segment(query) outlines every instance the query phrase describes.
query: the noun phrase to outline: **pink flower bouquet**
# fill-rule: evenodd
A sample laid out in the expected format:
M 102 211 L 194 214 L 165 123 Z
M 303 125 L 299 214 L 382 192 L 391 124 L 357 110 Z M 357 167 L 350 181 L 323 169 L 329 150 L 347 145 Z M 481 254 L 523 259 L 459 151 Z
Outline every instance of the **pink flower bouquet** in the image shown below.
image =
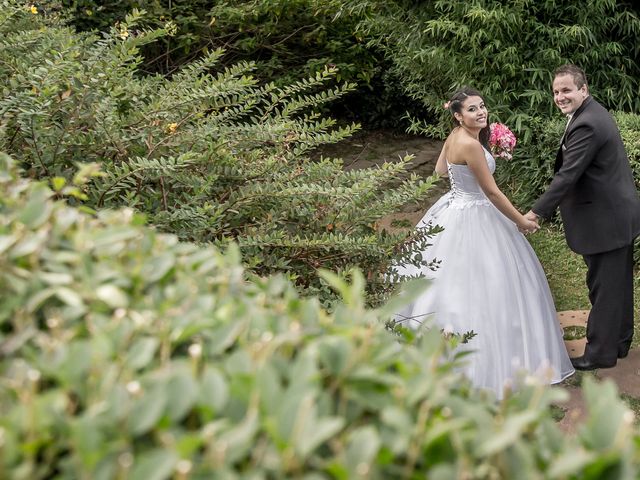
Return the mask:
M 512 131 L 505 125 L 501 123 L 491 123 L 490 126 L 489 147 L 493 156 L 506 159 L 511 160 L 513 151 L 516 145 L 516 138 Z

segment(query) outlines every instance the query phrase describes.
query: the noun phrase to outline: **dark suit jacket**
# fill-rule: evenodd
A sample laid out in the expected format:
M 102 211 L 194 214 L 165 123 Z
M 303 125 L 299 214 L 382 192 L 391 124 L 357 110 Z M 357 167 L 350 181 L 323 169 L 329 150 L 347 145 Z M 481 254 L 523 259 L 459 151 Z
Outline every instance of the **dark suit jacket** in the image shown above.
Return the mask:
M 611 114 L 589 95 L 575 112 L 564 135 L 557 153 L 555 164 L 555 174 L 547 190 L 535 203 L 532 209 L 537 215 L 549 218 L 559 206 L 568 245 L 574 252 L 585 255 L 605 252 L 629 245 L 640 232 L 640 202 L 629 163 L 619 131 Z

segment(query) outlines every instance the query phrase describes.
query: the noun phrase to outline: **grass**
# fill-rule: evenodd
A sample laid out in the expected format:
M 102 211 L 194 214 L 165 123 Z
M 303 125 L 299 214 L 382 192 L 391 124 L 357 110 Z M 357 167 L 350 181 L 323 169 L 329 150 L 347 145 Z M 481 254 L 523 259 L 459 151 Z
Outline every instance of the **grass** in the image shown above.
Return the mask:
M 390 222 L 390 226 L 394 228 L 412 228 L 413 226 L 411 222 L 407 219 L 395 219 Z
M 593 379 L 597 379 L 596 375 L 594 371 L 576 371 L 573 375 L 569 377 L 559 385 L 564 385 L 570 387 L 575 387 L 577 388 L 581 386 L 584 377 L 587 376 L 591 377 Z
M 566 414 L 566 409 L 565 411 L 562 407 L 555 405 L 551 405 L 550 407 L 551 417 L 557 422 L 558 422 L 563 419 Z
M 578 326 L 570 326 L 563 329 L 564 333 L 563 340 L 574 340 L 584 338 L 586 335 L 586 328 Z
M 538 232 L 527 237 L 538 257 L 545 271 L 554 300 L 557 311 L 574 310 L 588 310 L 590 306 L 586 284 L 586 267 L 581 256 L 571 251 L 566 244 L 562 230 L 556 225 L 544 225 Z
M 640 399 L 631 396 L 626 394 L 620 394 L 620 397 L 630 410 L 631 409 L 635 414 L 635 423 L 637 426 L 640 422 L 640 418 L 639 416 L 640 410 Z
M 586 283 L 586 266 L 581 256 L 571 251 L 567 246 L 561 227 L 551 224 L 543 225 L 538 232 L 527 237 L 538 257 L 545 271 L 556 307 L 556 311 L 575 310 L 590 310 L 590 305 Z M 637 271 L 635 276 L 634 293 L 635 332 L 632 347 L 640 346 L 640 275 Z M 576 329 L 569 331 L 565 330 L 565 338 L 568 334 L 572 338 L 580 338 L 580 332 Z

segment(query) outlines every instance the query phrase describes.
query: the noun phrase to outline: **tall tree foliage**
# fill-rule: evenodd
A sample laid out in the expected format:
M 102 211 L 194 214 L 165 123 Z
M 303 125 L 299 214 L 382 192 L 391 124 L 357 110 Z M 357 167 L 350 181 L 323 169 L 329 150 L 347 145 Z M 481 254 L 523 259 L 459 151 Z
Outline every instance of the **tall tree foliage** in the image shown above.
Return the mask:
M 550 115 L 554 109 L 549 94 L 552 71 L 562 63 L 571 62 L 582 66 L 588 73 L 593 94 L 612 110 L 640 111 L 640 54 L 637 39 L 640 34 L 640 19 L 630 3 L 611 0 L 598 0 L 591 2 L 518 0 L 507 2 L 492 0 L 418 2 L 400 1 L 383 2 L 354 0 L 345 3 L 345 9 L 365 17 L 360 30 L 371 46 L 383 49 L 393 65 L 393 73 L 409 94 L 436 116 L 444 117 L 441 106 L 455 88 L 470 83 L 488 95 L 490 109 L 503 121 L 507 122 L 527 138 L 531 132 L 528 123 L 534 115 Z
M 262 77 L 287 82 L 322 70 L 328 62 L 339 68 L 341 78 L 349 80 L 359 79 L 367 83 L 376 72 L 376 59 L 371 50 L 364 45 L 363 38 L 355 35 L 358 18 L 342 14 L 343 2 L 336 0 L 239 0 L 232 2 L 221 0 L 199 0 L 188 2 L 127 0 L 123 2 L 97 2 L 93 0 L 63 0 L 63 4 L 72 10 L 72 24 L 83 31 L 96 29 L 102 32 L 123 19 L 130 10 L 144 8 L 148 13 L 145 21 L 147 25 L 157 27 L 170 20 L 178 27 L 175 36 L 163 39 L 144 49 L 147 67 L 162 73 L 170 73 L 194 56 L 198 56 L 202 48 L 224 48 L 225 53 L 220 63 L 230 65 L 243 60 L 255 61 L 260 69 Z
M 416 2 L 405 0 L 286 0 L 241 0 L 234 2 L 207 0 L 186 3 L 161 0 L 152 3 L 128 0 L 117 9 L 114 3 L 89 0 L 64 0 L 75 7 L 74 23 L 85 28 L 92 25 L 108 26 L 128 9 L 144 4 L 151 14 L 148 21 L 158 27 L 170 19 L 178 28 L 177 35 L 147 47 L 147 65 L 157 71 L 169 72 L 198 53 L 201 48 L 226 48 L 226 55 L 220 60 L 225 66 L 243 59 L 255 61 L 263 78 L 284 82 L 322 70 L 327 63 L 337 64 L 341 77 L 360 84 L 359 103 L 346 101 L 343 106 L 352 115 L 377 124 L 398 124 L 397 118 L 407 111 L 432 125 L 424 131 L 433 135 L 433 121 L 445 118 L 440 107 L 452 90 L 463 84 L 473 84 L 488 94 L 494 113 L 528 138 L 531 131 L 527 124 L 533 116 L 553 112 L 548 94 L 553 68 L 568 61 L 582 65 L 589 74 L 594 93 L 611 109 L 638 112 L 640 104 L 636 94 L 640 87 L 640 52 L 637 47 L 640 24 L 637 8 L 631 2 L 611 0 L 578 3 L 567 0 L 540 1 L 520 0 L 509 2 L 494 0 Z M 413 98 L 414 102 L 408 101 L 404 94 Z
M 146 25 L 157 28 L 170 21 L 176 28 L 175 35 L 147 45 L 142 50 L 145 70 L 171 74 L 182 65 L 198 57 L 203 49 L 224 49 L 225 53 L 220 59 L 220 65 L 229 66 L 240 61 L 253 61 L 263 81 L 273 81 L 281 85 L 323 70 L 327 64 L 337 67 L 337 79 L 357 83 L 358 87 L 357 95 L 350 96 L 328 106 L 331 111 L 340 111 L 342 117 L 362 121 L 374 126 L 398 126 L 409 104 L 400 87 L 386 75 L 388 64 L 381 51 L 366 45 L 366 38 L 357 30 L 361 17 L 345 12 L 342 0 L 239 0 L 232 2 L 220 0 L 200 0 L 188 2 L 127 0 L 120 2 L 98 2 L 94 0 L 62 0 L 73 11 L 72 24 L 83 31 L 94 29 L 105 30 L 120 20 L 133 8 L 144 8 L 148 13 L 144 20 Z

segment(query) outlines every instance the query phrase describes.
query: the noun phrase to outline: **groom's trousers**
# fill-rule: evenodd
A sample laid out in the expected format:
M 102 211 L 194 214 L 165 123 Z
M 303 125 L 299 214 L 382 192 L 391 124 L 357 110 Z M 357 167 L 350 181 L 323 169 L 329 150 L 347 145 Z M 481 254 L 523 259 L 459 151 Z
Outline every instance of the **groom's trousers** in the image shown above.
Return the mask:
M 633 244 L 616 250 L 589 255 L 582 255 L 588 268 L 587 277 L 587 284 L 589 291 L 589 297 L 592 307 L 588 320 L 587 329 L 587 343 L 584 354 L 585 358 L 591 361 L 607 364 L 616 362 L 618 356 L 624 356 L 628 350 L 634 333 L 633 288 Z

